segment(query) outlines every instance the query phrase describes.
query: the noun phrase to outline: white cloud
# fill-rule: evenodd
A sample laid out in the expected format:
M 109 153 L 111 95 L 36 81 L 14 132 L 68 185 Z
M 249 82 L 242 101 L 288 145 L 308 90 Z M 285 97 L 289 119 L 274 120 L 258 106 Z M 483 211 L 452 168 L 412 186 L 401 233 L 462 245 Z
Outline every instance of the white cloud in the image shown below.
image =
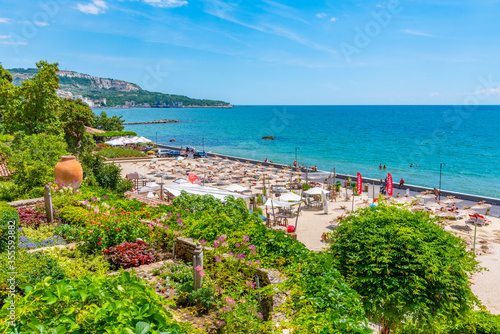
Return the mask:
M 9 35 L 0 35 L 0 39 L 6 39 L 10 37 Z
M 144 2 L 153 6 L 157 7 L 166 8 L 170 8 L 181 7 L 187 5 L 188 5 L 188 1 L 184 0 L 144 0 Z
M 322 12 L 323 13 L 318 13 L 315 15 L 319 18 L 323 18 L 327 16 L 327 14 Z
M 77 5 L 77 9 L 84 13 L 88 14 L 97 15 L 105 12 L 105 9 L 107 9 L 107 6 L 104 0 L 93 0 L 92 2 L 85 5 L 80 3 Z
M 38 26 L 45 27 L 49 25 L 49 23 L 47 22 L 41 21 L 37 21 L 33 23 Z
M 432 36 L 426 33 L 418 31 L 407 29 L 405 29 L 404 32 L 408 34 L 420 36 L 432 37 Z
M 330 22 L 334 22 L 337 21 L 338 18 L 334 17 L 333 16 L 330 20 Z
M 7 41 L 0 41 L 0 44 L 7 45 L 27 45 L 27 43 L 25 42 L 8 41 Z
M 0 23 L 4 23 L 9 24 L 10 22 L 11 21 L 7 18 L 4 18 L 0 17 Z
M 432 93 L 429 93 L 430 98 L 431 97 L 440 96 L 440 94 L 435 92 L 430 92 Z
M 500 87 L 496 87 L 498 88 L 486 89 L 484 89 L 476 91 L 474 94 L 475 95 L 487 95 L 500 94 Z

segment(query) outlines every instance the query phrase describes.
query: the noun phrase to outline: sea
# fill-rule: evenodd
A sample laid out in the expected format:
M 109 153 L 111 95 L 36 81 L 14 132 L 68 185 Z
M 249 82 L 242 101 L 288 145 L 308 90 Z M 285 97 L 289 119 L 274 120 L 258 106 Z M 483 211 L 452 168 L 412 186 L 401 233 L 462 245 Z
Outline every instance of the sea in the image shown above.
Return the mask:
M 291 164 L 296 158 L 300 165 L 315 166 L 320 170 L 355 175 L 359 172 L 364 177 L 385 178 L 390 172 L 395 182 L 403 178 L 407 184 L 438 188 L 441 178 L 441 189 L 485 196 L 500 198 L 500 106 L 236 106 L 232 108 L 137 108 L 105 110 L 108 115 L 121 115 L 126 122 L 136 122 L 169 119 L 178 119 L 180 123 L 128 125 L 124 128 L 161 144 L 180 146 L 193 146 L 197 149 L 251 159 L 272 161 L 276 163 Z M 262 140 L 266 136 L 273 136 L 275 140 Z M 386 169 L 379 169 L 380 164 L 385 165 Z

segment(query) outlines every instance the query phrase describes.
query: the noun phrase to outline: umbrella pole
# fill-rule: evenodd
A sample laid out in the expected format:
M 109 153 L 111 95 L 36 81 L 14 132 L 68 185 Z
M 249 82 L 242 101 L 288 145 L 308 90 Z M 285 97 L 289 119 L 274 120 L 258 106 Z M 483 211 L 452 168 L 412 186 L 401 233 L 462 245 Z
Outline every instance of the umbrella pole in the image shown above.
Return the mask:
M 352 199 L 353 199 L 352 202 L 352 210 L 350 211 L 354 211 L 354 194 L 353 192 Z
M 273 224 L 274 226 L 276 222 L 276 218 L 274 208 L 273 201 L 271 198 L 271 202 L 273 217 Z
M 302 200 L 303 192 L 303 188 L 300 195 L 301 197 L 301 199 L 299 203 L 299 207 L 298 209 L 295 225 L 294 230 L 295 234 L 297 230 L 298 219 L 300 212 L 301 206 L 303 199 Z
M 476 243 L 476 239 L 477 225 L 478 224 L 474 223 L 475 227 L 474 238 L 473 250 L 474 256 L 476 256 L 475 249 Z

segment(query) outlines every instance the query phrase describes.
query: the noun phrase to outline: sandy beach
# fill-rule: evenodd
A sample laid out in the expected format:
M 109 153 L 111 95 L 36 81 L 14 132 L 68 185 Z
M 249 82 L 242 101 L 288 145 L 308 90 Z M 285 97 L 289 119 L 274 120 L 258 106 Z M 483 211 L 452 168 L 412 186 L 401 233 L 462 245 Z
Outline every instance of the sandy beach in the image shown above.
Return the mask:
M 222 188 L 230 184 L 238 184 L 250 190 L 245 195 L 261 194 L 264 178 L 268 189 L 271 186 L 285 187 L 290 178 L 290 169 L 285 170 L 248 164 L 243 161 L 236 162 L 225 159 L 213 159 L 193 160 L 187 159 L 179 161 L 168 158 L 163 158 L 152 162 L 148 160 L 128 160 L 119 162 L 122 168 L 122 176 L 131 173 L 138 172 L 153 182 L 163 182 L 167 185 L 178 178 L 187 179 L 187 171 L 194 173 L 201 179 L 204 175 L 211 180 L 204 185 Z M 484 226 L 477 226 L 476 245 L 476 256 L 481 266 L 486 269 L 471 276 L 472 290 L 491 313 L 500 315 L 500 296 L 497 292 L 497 283 L 500 279 L 500 264 L 498 258 L 500 251 L 500 219 L 497 215 L 500 209 L 494 206 L 490 209 L 494 216 L 486 216 L 492 223 Z M 328 214 L 324 214 L 324 209 L 303 207 L 297 221 L 297 239 L 305 244 L 307 248 L 317 251 L 327 246 L 321 241 L 321 235 L 325 232 L 329 232 L 335 227 L 338 217 L 348 214 L 352 207 L 352 201 L 345 201 L 345 187 L 337 197 L 337 202 L 328 200 Z M 444 226 L 445 230 L 462 238 L 466 241 L 468 249 L 472 252 L 474 237 L 474 224 L 466 223 L 466 219 L 454 220 L 443 219 L 438 223 Z M 361 196 L 354 196 L 354 208 L 365 207 L 373 201 L 364 191 Z M 459 209 L 465 206 L 470 206 L 476 204 L 461 200 L 457 205 Z M 405 192 L 395 188 L 395 197 L 402 197 Z M 296 217 L 291 217 L 287 219 L 289 225 L 295 225 Z M 297 178 L 300 174 L 294 173 L 293 179 Z M 479 214 L 484 214 L 486 210 L 479 210 Z M 266 215 L 266 207 L 260 206 L 263 210 Z M 411 191 L 410 196 L 419 195 Z M 168 179 L 163 178 L 158 175 L 166 175 Z M 270 198 L 276 199 L 273 193 Z M 268 207 L 269 212 L 273 211 Z

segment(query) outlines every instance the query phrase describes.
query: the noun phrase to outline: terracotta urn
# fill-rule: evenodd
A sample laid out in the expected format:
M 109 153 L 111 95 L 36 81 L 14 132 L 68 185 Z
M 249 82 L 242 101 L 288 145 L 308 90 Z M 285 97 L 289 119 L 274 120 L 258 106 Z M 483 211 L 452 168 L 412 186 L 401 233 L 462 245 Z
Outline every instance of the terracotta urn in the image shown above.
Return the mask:
M 80 164 L 76 159 L 75 156 L 62 156 L 60 161 L 56 165 L 54 171 L 54 177 L 59 183 L 63 183 L 67 185 L 71 184 L 72 185 L 77 184 L 78 187 L 81 183 L 83 178 L 83 170 Z

